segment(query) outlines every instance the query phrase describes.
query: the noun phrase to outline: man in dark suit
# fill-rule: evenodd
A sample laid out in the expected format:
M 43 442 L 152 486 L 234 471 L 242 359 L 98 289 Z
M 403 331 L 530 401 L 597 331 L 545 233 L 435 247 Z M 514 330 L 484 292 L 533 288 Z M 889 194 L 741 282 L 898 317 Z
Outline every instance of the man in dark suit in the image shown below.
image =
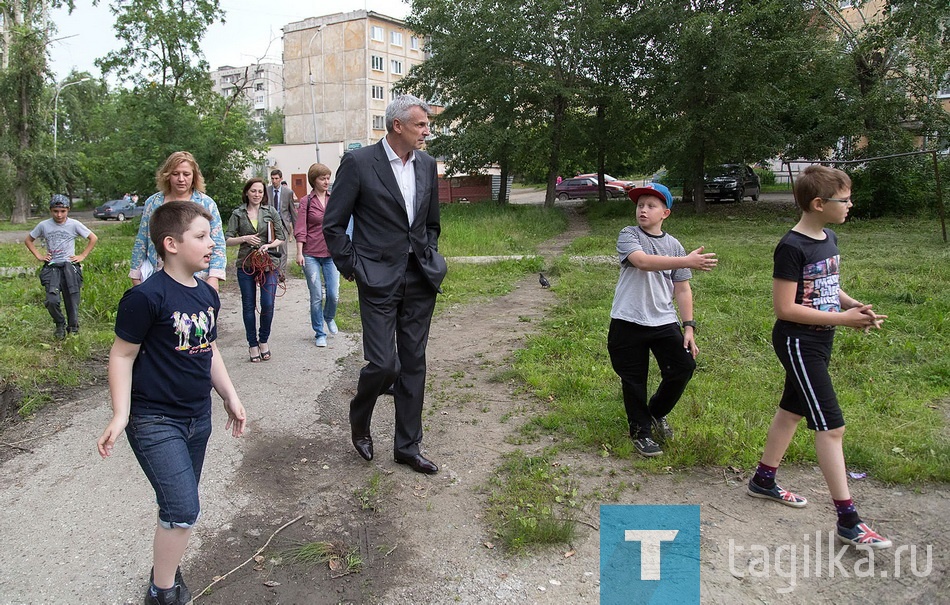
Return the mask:
M 435 474 L 439 468 L 419 453 L 422 439 L 422 413 L 426 373 L 426 347 L 435 300 L 447 270 L 444 258 L 437 252 L 440 229 L 437 164 L 433 158 L 421 150 L 429 133 L 429 107 L 424 101 L 408 94 L 395 98 L 386 109 L 387 135 L 375 145 L 351 151 L 343 155 L 324 219 L 324 236 L 335 263 L 344 277 L 357 282 L 360 305 L 365 367 L 361 370 L 356 393 L 350 404 L 351 441 L 359 454 L 368 461 L 374 456 L 370 425 L 376 399 L 395 379 L 394 392 L 395 417 L 394 460 L 422 473 Z M 351 215 L 355 221 L 352 237 L 344 233 Z
M 284 183 L 281 170 L 273 169 L 270 174 L 272 184 L 268 189 L 268 197 L 271 206 L 277 210 L 282 220 L 285 233 L 290 234 L 288 240 L 292 236 L 296 220 L 296 204 L 297 200 L 292 190 Z M 280 254 L 278 265 L 281 275 L 285 275 L 288 255 L 286 241 L 279 246 Z

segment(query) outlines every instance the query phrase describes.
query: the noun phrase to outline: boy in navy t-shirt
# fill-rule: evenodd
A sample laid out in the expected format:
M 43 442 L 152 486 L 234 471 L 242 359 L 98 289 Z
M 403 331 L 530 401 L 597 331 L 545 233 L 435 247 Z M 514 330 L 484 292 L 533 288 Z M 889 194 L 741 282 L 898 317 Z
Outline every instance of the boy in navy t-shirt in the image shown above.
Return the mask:
M 755 474 L 748 484 L 748 495 L 799 508 L 807 504 L 806 499 L 782 488 L 775 482 L 775 474 L 801 420 L 805 418 L 808 428 L 814 431 L 817 458 L 837 512 L 836 538 L 843 543 L 874 548 L 890 548 L 891 542 L 878 534 L 859 518 L 849 491 L 842 443 L 845 424 L 828 370 L 836 325 L 868 330 L 879 327 L 886 316 L 873 313 L 871 306 L 857 301 L 840 288 L 839 275 L 840 257 L 835 233 L 823 226 L 843 223 L 851 206 L 851 181 L 846 172 L 814 164 L 807 168 L 795 183 L 795 199 L 802 212 L 801 220 L 781 239 L 774 252 L 773 285 L 773 305 L 776 318 L 772 335 L 773 347 L 786 372 L 783 395 L 768 432 L 766 445 Z
M 211 388 L 222 397 L 228 417 L 226 426 L 236 438 L 244 432 L 246 415 L 215 343 L 220 300 L 214 288 L 194 277 L 194 273 L 208 269 L 214 244 L 210 234 L 210 215 L 201 205 L 188 202 L 166 202 L 152 215 L 150 230 L 153 243 L 164 263 L 163 269 L 144 282 L 126 292 L 119 304 L 115 328 L 116 338 L 109 357 L 109 382 L 114 416 L 97 442 L 100 456 L 110 456 L 117 438 L 124 429 L 132 450 L 155 491 L 160 513 L 154 539 L 153 573 L 145 599 L 146 605 L 182 605 L 192 599 L 178 569 L 193 527 L 200 515 L 198 486 L 211 427 Z

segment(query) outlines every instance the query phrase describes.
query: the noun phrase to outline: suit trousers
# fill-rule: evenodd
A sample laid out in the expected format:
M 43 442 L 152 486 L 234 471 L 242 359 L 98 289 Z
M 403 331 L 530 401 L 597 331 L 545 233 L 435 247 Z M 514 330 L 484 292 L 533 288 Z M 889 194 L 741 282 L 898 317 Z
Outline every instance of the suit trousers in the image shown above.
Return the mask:
M 419 454 L 419 445 L 422 440 L 422 413 L 426 375 L 426 347 L 437 294 L 413 255 L 409 255 L 404 275 L 392 296 L 382 301 L 364 295 L 364 286 L 358 282 L 363 339 L 364 358 L 367 363 L 360 373 L 356 394 L 351 401 L 349 418 L 354 436 L 369 435 L 372 415 L 378 396 L 394 382 L 395 428 L 394 443 L 394 454 L 402 459 Z

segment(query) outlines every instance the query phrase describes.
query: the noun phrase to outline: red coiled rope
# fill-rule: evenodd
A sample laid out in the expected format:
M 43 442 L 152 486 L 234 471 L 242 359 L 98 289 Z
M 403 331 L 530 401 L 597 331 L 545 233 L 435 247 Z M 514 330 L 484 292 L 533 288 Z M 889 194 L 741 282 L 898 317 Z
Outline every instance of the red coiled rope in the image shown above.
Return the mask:
M 282 296 L 287 289 L 279 269 L 273 261 L 269 253 L 259 250 L 255 250 L 246 256 L 242 264 L 242 269 L 248 274 L 252 275 L 257 285 L 263 289 L 266 283 L 266 274 L 272 271 L 277 274 L 277 289 L 275 296 Z

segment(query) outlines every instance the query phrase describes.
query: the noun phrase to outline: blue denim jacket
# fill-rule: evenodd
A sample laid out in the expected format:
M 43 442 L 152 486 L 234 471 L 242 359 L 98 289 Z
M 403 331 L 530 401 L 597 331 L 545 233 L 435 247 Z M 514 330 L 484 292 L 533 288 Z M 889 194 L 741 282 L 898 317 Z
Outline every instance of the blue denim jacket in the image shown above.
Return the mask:
M 161 263 L 150 237 L 149 225 L 151 214 L 164 203 L 165 199 L 163 192 L 158 192 L 147 199 L 144 205 L 140 225 L 134 241 L 131 259 L 131 269 L 128 276 L 132 279 L 142 280 L 141 268 L 146 258 L 156 270 L 161 267 Z M 222 221 L 216 204 L 212 198 L 198 191 L 193 191 L 191 200 L 203 206 L 211 215 L 211 236 L 215 243 L 212 253 L 208 276 L 224 280 L 226 276 L 226 246 Z

